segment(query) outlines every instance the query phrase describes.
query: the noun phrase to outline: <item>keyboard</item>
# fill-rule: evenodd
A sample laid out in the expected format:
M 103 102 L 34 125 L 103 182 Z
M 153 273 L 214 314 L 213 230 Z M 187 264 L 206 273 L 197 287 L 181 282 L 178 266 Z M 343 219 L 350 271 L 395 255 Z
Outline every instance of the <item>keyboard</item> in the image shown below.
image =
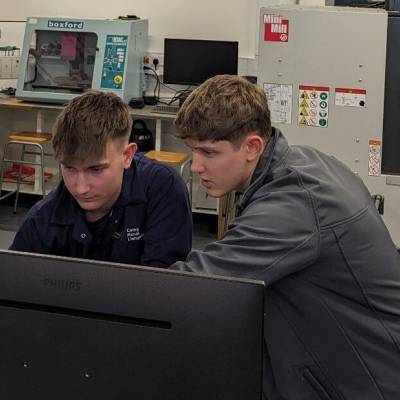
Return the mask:
M 166 105 L 158 104 L 157 106 L 156 104 L 152 110 L 152 112 L 156 113 L 175 114 L 179 111 L 179 106 L 177 105 Z

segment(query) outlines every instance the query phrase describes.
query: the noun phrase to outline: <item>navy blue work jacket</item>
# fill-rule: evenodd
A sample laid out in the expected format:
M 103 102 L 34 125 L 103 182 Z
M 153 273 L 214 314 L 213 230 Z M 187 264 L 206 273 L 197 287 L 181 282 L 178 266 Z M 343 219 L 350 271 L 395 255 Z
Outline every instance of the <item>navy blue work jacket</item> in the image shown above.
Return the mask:
M 14 250 L 55 255 L 162 267 L 166 267 L 179 260 L 184 260 L 191 247 L 192 239 L 192 219 L 190 202 L 186 186 L 182 178 L 173 168 L 144 157 L 137 161 L 133 161 L 131 167 L 125 171 L 121 193 L 110 214 L 101 239 L 97 240 L 92 236 L 86 224 L 84 213 L 62 182 L 44 199 L 35 204 L 28 213 L 16 235 L 10 249 Z

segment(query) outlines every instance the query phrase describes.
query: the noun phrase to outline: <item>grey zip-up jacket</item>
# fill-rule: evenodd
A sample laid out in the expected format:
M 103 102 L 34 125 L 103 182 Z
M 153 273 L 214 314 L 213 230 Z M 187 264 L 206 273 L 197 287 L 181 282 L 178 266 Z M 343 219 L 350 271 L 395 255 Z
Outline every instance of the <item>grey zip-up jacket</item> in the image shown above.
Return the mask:
M 266 282 L 264 336 L 265 340 L 263 388 L 264 398 L 271 400 L 315 400 L 319 399 L 374 400 L 400 400 L 400 257 L 381 218 L 377 212 L 368 191 L 360 179 L 339 161 L 310 147 L 290 146 L 280 132 L 276 129 L 238 206 L 238 215 L 231 223 L 222 239 L 208 245 L 204 251 L 192 251 L 186 261 L 173 264 L 172 269 L 220 275 L 260 279 Z

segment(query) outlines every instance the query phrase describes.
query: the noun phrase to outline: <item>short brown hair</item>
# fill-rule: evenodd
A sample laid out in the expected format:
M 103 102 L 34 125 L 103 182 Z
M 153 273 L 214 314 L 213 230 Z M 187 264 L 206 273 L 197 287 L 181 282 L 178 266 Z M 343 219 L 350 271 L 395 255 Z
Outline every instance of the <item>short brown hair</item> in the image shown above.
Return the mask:
M 175 122 L 175 126 L 178 136 L 183 139 L 188 138 L 193 138 L 200 141 L 208 140 L 215 141 L 226 140 L 236 144 L 241 143 L 247 134 L 251 132 L 256 132 L 267 142 L 271 135 L 271 128 L 270 113 L 265 93 L 254 84 L 241 77 L 230 75 L 220 75 L 209 79 L 191 93 L 180 109 Z
M 66 161 L 70 161 L 73 159 L 83 160 L 89 158 L 100 158 L 104 153 L 107 144 L 109 140 L 122 139 L 128 138 L 131 131 L 132 121 L 127 105 L 115 93 L 107 93 L 95 90 L 91 90 L 73 99 L 64 109 L 57 118 L 53 128 L 53 145 L 56 159 Z

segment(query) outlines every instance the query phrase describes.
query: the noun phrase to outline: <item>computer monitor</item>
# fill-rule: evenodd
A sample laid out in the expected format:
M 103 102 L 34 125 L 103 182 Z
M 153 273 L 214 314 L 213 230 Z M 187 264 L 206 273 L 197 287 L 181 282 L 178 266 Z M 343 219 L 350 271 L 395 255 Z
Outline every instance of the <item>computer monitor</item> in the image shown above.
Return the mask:
M 164 64 L 163 75 L 164 83 L 170 84 L 193 85 L 199 85 L 209 78 L 221 74 L 228 74 L 237 75 L 238 71 L 238 42 L 232 41 L 198 40 L 165 38 L 164 43 Z
M 94 399 L 187 400 L 224 399 L 235 400 L 261 400 L 262 382 L 263 305 L 264 284 L 258 281 L 192 274 L 158 269 L 44 255 L 32 254 L 3 250 L 0 256 L 0 398 L 11 400 L 35 399 L 46 400 Z

